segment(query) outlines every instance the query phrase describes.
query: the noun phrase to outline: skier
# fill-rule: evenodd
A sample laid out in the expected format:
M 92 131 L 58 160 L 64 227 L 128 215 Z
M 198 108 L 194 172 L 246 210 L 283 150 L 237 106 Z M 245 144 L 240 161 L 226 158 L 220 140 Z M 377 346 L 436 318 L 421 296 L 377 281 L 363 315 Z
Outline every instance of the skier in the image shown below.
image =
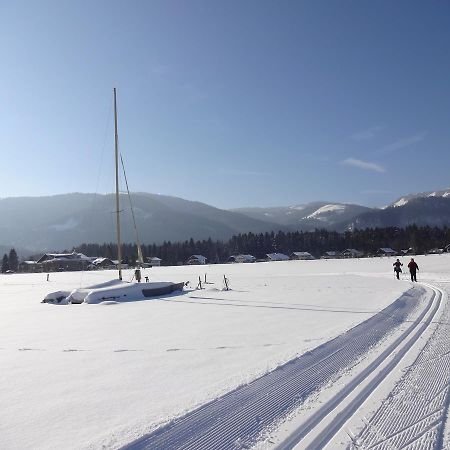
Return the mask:
M 398 258 L 394 264 L 393 263 L 394 269 L 394 271 L 396 275 L 396 277 L 399 281 L 399 275 L 402 271 L 401 266 L 403 266 L 403 263 L 400 262 Z
M 411 260 L 408 265 L 411 277 L 411 281 L 413 281 L 417 282 L 416 273 L 417 270 L 419 270 L 419 268 L 417 264 L 414 260 L 414 258 L 411 258 Z

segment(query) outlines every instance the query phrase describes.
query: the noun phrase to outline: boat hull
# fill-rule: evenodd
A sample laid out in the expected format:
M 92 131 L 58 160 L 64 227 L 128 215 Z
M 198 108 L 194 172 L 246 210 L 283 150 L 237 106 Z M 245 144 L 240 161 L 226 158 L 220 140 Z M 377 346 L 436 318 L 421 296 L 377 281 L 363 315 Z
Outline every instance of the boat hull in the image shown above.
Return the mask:
M 145 298 L 149 298 L 159 296 L 170 294 L 174 292 L 181 291 L 183 291 L 184 283 L 185 282 L 180 282 L 182 283 L 173 283 L 167 286 L 144 288 L 142 289 L 142 293 Z
M 184 282 L 177 283 L 167 282 L 130 283 L 118 280 L 113 280 L 104 283 L 84 288 L 76 289 L 70 292 L 62 291 L 55 292 L 47 295 L 43 302 L 47 303 L 60 304 L 100 303 L 104 302 L 124 302 L 144 300 L 148 298 L 159 297 L 171 294 L 175 292 L 183 291 Z

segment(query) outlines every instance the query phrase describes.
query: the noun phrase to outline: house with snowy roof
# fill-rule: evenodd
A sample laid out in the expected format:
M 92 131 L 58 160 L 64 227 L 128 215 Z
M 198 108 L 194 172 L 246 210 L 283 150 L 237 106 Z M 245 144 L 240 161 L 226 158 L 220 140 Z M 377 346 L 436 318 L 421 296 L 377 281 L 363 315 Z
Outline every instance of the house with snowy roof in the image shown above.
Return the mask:
M 191 256 L 190 256 L 186 263 L 186 264 L 191 265 L 202 265 L 206 264 L 207 258 L 202 255 L 193 255 Z
M 441 254 L 445 251 L 444 250 L 443 248 L 435 248 L 428 250 L 427 253 L 430 254 Z
M 341 258 L 341 253 L 336 251 L 326 251 L 321 257 L 321 259 L 336 259 Z
M 105 269 L 110 268 L 115 268 L 117 265 L 114 261 L 108 258 L 104 257 L 99 257 L 101 258 L 96 258 L 96 259 L 92 261 L 92 265 L 99 269 L 101 268 Z
M 68 259 L 78 260 L 80 259 L 89 261 L 90 262 L 97 258 L 91 258 L 81 253 L 73 252 L 70 253 L 46 253 L 36 262 L 38 263 L 42 263 L 49 260 L 58 259 L 65 259 L 70 260 Z
M 29 273 L 34 272 L 41 272 L 42 270 L 42 265 L 37 263 L 36 261 L 27 260 L 19 263 L 18 268 L 19 272 Z
M 289 257 L 287 255 L 280 253 L 269 253 L 271 254 L 266 254 L 268 262 L 269 261 L 284 261 L 289 260 Z
M 253 255 L 247 254 L 241 254 L 237 255 L 233 255 L 228 258 L 228 262 L 239 263 L 252 263 L 256 261 L 256 259 Z
M 355 249 L 350 248 L 345 250 L 341 253 L 341 254 L 343 258 L 359 258 L 363 256 L 364 254 L 363 252 Z
M 146 264 L 144 264 L 148 267 L 157 267 L 161 266 L 161 263 L 162 259 L 154 256 L 152 257 L 147 257 L 146 260 Z
M 69 271 L 86 270 L 95 258 L 88 257 L 81 253 L 71 252 L 73 253 L 47 253 L 42 256 L 37 262 L 37 263 L 42 265 L 44 271 Z
M 376 253 L 380 256 L 395 256 L 399 253 L 397 251 L 391 248 L 379 248 L 378 252 Z
M 313 255 L 308 252 L 292 252 L 290 256 L 290 259 L 295 260 L 313 260 L 315 259 Z

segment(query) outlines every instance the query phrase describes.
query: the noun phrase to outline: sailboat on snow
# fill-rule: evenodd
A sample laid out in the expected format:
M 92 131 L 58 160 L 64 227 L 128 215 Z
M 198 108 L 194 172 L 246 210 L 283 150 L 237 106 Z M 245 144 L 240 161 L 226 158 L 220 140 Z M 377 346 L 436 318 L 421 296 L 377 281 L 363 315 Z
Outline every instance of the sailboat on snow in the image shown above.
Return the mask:
M 115 136 L 115 183 L 116 191 L 115 195 L 116 217 L 117 247 L 118 269 L 118 279 L 107 281 L 107 282 L 83 288 L 79 288 L 72 291 L 59 291 L 48 294 L 43 301 L 45 303 L 100 303 L 106 301 L 115 301 L 119 302 L 128 301 L 134 301 L 153 297 L 166 295 L 178 291 L 182 291 L 184 286 L 184 282 L 177 283 L 169 282 L 150 282 L 140 283 L 141 275 L 140 269 L 143 264 L 143 257 L 137 231 L 131 199 L 128 187 L 128 183 L 125 174 L 125 179 L 131 208 L 136 235 L 136 242 L 138 253 L 138 266 L 135 272 L 135 282 L 127 282 L 122 280 L 122 264 L 120 224 L 119 168 L 118 131 L 116 90 L 114 87 L 114 114 Z

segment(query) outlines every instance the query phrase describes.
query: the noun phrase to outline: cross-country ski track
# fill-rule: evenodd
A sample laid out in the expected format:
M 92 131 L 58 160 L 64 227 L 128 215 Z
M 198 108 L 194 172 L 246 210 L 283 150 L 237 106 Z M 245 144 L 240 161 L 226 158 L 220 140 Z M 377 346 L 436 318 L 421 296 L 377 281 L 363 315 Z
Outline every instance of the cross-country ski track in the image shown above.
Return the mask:
M 353 449 L 361 448 L 378 450 L 401 449 L 419 450 L 424 449 L 444 449 L 444 428 L 446 424 L 449 404 L 450 356 L 448 345 L 450 338 L 450 308 L 446 301 L 442 314 L 432 335 L 427 341 L 425 346 L 411 365 L 405 371 L 401 379 L 376 412 L 370 419 L 362 418 L 366 425 L 359 435 L 353 439 Z
M 385 309 L 347 332 L 246 385 L 204 405 L 124 447 L 127 450 L 167 450 L 171 449 L 198 450 L 225 450 L 249 448 L 258 442 L 264 432 L 299 407 L 309 397 L 346 370 L 352 369 L 354 375 L 343 388 L 319 407 L 285 439 L 277 444 L 277 449 L 305 448 L 314 449 L 324 448 L 342 428 L 350 417 L 354 416 L 364 402 L 383 381 L 423 334 L 440 310 L 442 293 L 440 289 L 427 285 L 416 285 Z M 388 446 L 389 431 L 371 432 L 375 427 L 378 431 L 383 426 L 376 422 L 369 424 L 358 439 L 372 444 L 388 443 L 374 448 L 407 448 Z M 447 402 L 446 390 L 430 380 L 429 386 L 435 397 Z M 422 421 L 430 427 L 440 419 L 440 430 L 443 426 L 444 414 L 437 417 L 431 407 L 429 414 Z M 368 359 L 371 363 L 361 364 L 362 370 L 357 369 L 360 362 Z M 444 361 L 450 364 L 450 355 Z M 380 351 L 380 342 L 385 343 Z M 382 417 L 384 413 L 380 412 L 377 416 Z M 443 382 L 447 383 L 448 375 Z M 429 394 L 423 397 L 429 399 Z

